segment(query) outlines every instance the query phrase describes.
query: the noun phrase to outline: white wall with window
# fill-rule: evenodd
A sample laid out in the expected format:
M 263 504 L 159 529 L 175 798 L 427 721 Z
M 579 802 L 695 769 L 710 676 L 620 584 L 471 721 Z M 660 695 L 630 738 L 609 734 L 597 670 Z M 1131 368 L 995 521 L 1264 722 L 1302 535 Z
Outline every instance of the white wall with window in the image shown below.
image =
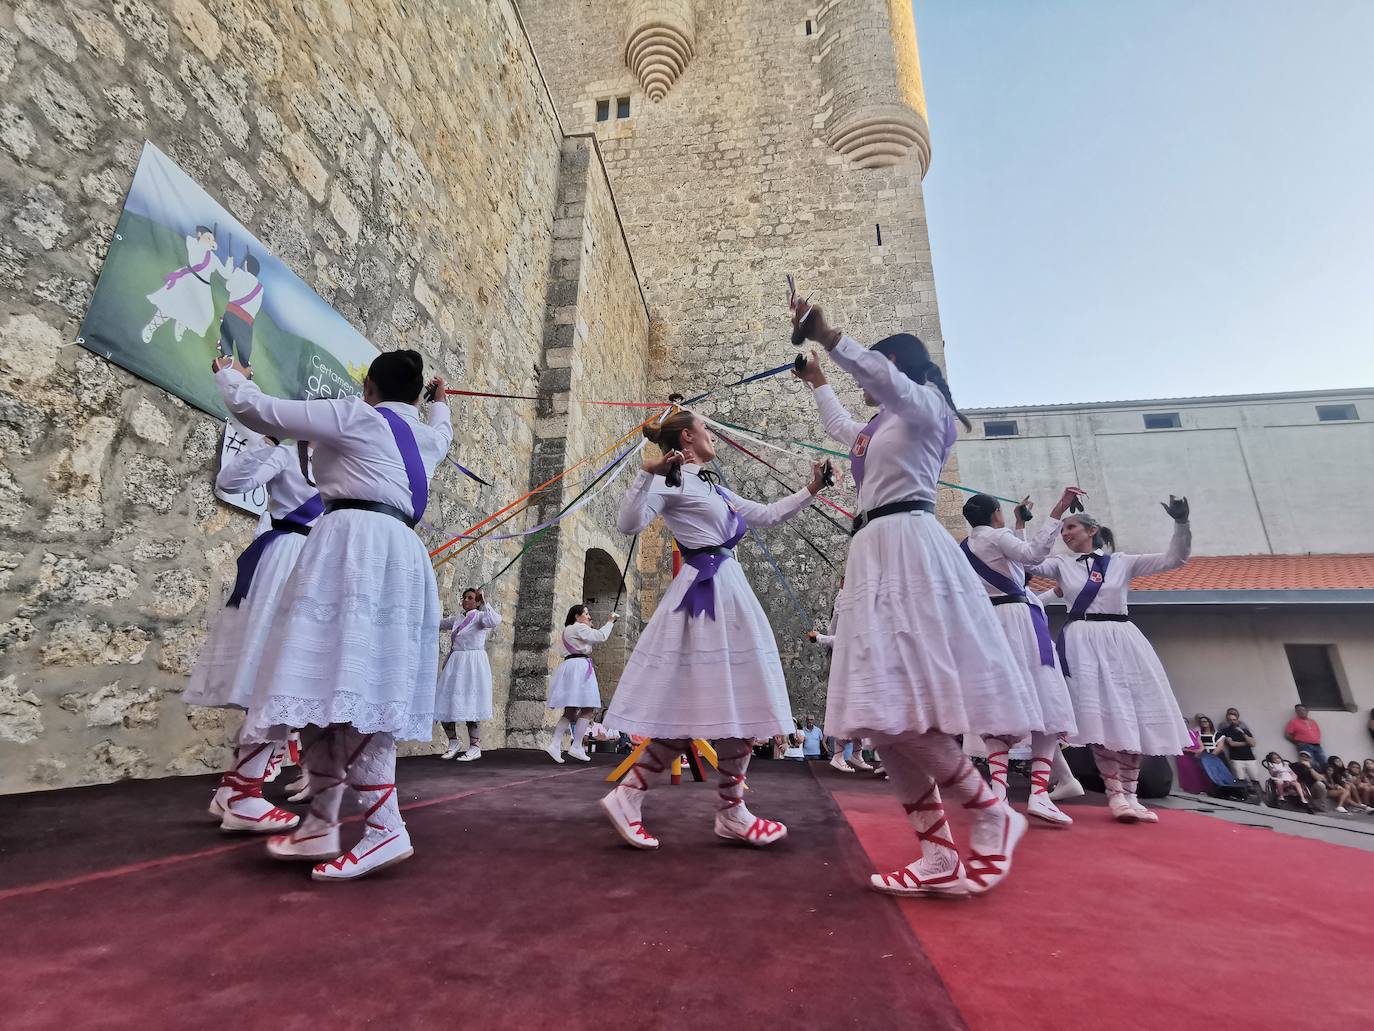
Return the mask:
M 1289 606 L 1158 606 L 1133 603 L 1132 618 L 1155 647 L 1167 671 L 1185 717 L 1203 712 L 1219 723 L 1227 707 L 1236 706 L 1256 735 L 1259 748 L 1292 757 L 1295 751 L 1282 735 L 1295 703 L 1304 702 L 1321 728 L 1325 750 L 1346 760 L 1374 757 L 1374 739 L 1368 727 L 1374 702 L 1374 604 Z
M 1188 496 L 1193 505 L 1195 553 L 1217 555 L 1274 554 L 1361 554 L 1374 552 L 1374 389 L 968 410 L 974 430 L 961 432 L 957 453 L 961 480 L 965 485 L 1007 497 L 1034 496 L 1046 510 L 1064 484 L 1074 482 L 1089 492 L 1088 510 L 1114 529 L 1122 551 L 1163 550 L 1172 526 L 1156 504 L 1171 492 Z

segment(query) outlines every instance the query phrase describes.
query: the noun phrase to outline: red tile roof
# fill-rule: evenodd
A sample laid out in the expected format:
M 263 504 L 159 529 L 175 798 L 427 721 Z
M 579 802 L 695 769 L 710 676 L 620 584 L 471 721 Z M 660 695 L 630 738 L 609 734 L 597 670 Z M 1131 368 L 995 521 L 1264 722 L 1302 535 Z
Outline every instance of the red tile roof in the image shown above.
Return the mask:
M 1327 590 L 1374 589 L 1374 554 L 1351 555 L 1284 555 L 1196 556 L 1181 568 L 1169 572 L 1134 579 L 1130 587 L 1137 591 L 1234 590 Z M 1041 592 L 1053 586 L 1051 582 L 1035 578 L 1032 585 Z

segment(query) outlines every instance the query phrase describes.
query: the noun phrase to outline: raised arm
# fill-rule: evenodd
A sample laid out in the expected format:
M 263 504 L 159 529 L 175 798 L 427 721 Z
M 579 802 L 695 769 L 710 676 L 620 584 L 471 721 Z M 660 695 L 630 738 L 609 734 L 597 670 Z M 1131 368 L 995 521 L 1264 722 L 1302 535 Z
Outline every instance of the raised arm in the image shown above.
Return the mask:
M 853 418 L 838 398 L 830 384 L 824 384 L 815 390 L 813 395 L 825 430 L 833 439 L 847 447 L 852 447 L 859 434 L 863 431 L 865 424 Z
M 1131 565 L 1131 577 L 1147 576 L 1175 569 L 1186 563 L 1191 553 L 1191 528 L 1187 521 L 1175 522 L 1173 533 L 1167 551 L 1162 553 L 1122 556 L 1129 558 Z
M 452 616 L 447 616 L 441 619 L 440 628 L 441 632 L 446 632 L 451 631 L 457 622 L 457 615 Z
M 1024 566 L 1031 567 L 1044 561 L 1053 550 L 1054 542 L 1057 538 L 1060 524 L 1058 519 L 1051 519 L 1029 539 L 1022 539 L 1008 529 L 996 534 L 994 542 L 1004 555 Z
M 492 629 L 499 625 L 502 621 L 501 615 L 484 602 L 479 611 L 478 623 L 484 629 Z
M 624 534 L 638 534 L 648 526 L 662 511 L 664 503 L 664 496 L 655 494 L 652 489 L 654 477 L 646 471 L 640 470 L 632 481 L 622 501 L 617 517 L 617 528 Z
M 886 409 L 904 419 L 927 422 L 944 417 L 949 408 L 939 394 L 910 379 L 885 357 L 862 347 L 845 334 L 830 353 L 838 365 L 851 374 L 870 396 Z
M 814 496 L 808 486 L 793 494 L 766 505 L 743 498 L 731 491 L 722 489 L 732 507 L 741 514 L 752 528 L 769 528 L 790 520 L 806 508 L 811 502 Z
M 265 439 L 252 446 L 244 448 L 222 465 L 214 483 L 218 489 L 227 493 L 247 493 L 260 486 L 264 486 L 284 469 L 289 461 L 295 460 L 294 451 L 284 446 Z
M 447 404 L 441 399 L 428 404 L 426 419 L 428 425 L 439 433 L 442 439 L 444 452 L 446 455 L 452 444 L 453 435 L 450 412 Z
M 574 632 L 577 639 L 588 645 L 603 643 L 608 639 L 617 621 L 611 618 L 605 625 L 598 629 L 579 624 Z
M 258 432 L 301 440 L 339 442 L 347 437 L 344 406 L 352 402 L 348 400 L 321 399 L 306 401 L 281 399 L 264 394 L 258 387 L 230 365 L 215 373 L 216 382 L 226 406 L 243 425 Z

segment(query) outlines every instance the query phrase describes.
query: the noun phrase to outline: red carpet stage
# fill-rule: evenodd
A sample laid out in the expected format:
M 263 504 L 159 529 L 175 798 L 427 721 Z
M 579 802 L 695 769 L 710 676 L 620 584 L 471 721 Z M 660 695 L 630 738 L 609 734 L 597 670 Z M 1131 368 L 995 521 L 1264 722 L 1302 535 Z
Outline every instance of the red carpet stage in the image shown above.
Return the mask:
M 658 853 L 636 853 L 622 844 L 595 807 L 610 760 L 556 767 L 539 752 L 498 752 L 463 766 L 428 758 L 402 761 L 400 779 L 417 858 L 372 880 L 342 885 L 313 884 L 306 868 L 269 861 L 258 840 L 223 835 L 202 815 L 211 780 L 176 779 L 0 798 L 0 917 L 6 956 L 0 975 L 6 1028 L 230 1027 L 287 1031 L 325 1027 L 665 1028 L 686 1026 L 912 1028 L 1172 1027 L 1201 1019 L 1216 1027 L 1358 1026 L 1370 1020 L 1360 958 L 1374 953 L 1374 862 L 1366 853 L 1167 812 L 1158 827 L 1118 827 L 1094 806 L 1074 806 L 1078 828 L 1030 834 L 1011 881 L 986 898 L 964 902 L 896 902 L 865 890 L 867 873 L 911 859 L 911 836 L 885 785 L 803 764 L 756 762 L 749 799 L 760 814 L 788 821 L 790 840 L 770 852 L 720 842 L 711 831 L 714 791 L 691 783 L 653 793 L 645 821 L 664 844 Z

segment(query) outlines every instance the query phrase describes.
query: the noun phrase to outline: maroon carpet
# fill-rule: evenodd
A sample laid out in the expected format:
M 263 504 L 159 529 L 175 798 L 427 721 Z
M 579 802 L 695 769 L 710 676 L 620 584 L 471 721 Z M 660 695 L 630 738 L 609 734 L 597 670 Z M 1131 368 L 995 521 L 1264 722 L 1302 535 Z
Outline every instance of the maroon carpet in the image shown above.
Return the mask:
M 202 817 L 210 781 L 180 779 L 0 798 L 0 917 L 6 956 L 0 974 L 6 1028 L 141 1027 L 327 1028 L 449 1026 L 654 1028 L 689 1025 L 962 1028 L 958 1013 L 897 906 L 858 887 L 870 865 L 839 810 L 803 764 L 759 762 L 751 772 L 750 806 L 789 823 L 792 837 L 768 852 L 721 842 L 711 832 L 714 791 L 691 783 L 651 794 L 645 820 L 664 845 L 658 853 L 637 853 L 622 844 L 594 806 L 610 764 L 556 767 L 538 752 L 501 752 L 463 766 L 427 758 L 402 761 L 399 779 L 417 852 L 415 859 L 369 881 L 340 885 L 312 884 L 307 868 L 268 861 L 258 841 L 223 835 Z

